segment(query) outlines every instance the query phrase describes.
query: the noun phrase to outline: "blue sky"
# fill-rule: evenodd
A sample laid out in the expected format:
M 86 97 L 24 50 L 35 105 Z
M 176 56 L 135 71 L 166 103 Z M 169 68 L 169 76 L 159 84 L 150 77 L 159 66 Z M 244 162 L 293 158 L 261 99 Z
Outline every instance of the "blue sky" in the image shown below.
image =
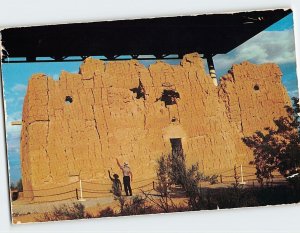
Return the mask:
M 290 96 L 299 96 L 298 91 L 298 86 L 296 74 L 296 64 L 294 38 L 293 25 L 293 16 L 291 14 L 280 21 L 233 50 L 227 54 L 216 55 L 214 58 L 215 65 L 218 77 L 226 74 L 233 64 L 240 63 L 246 60 L 258 64 L 269 62 L 273 62 L 278 64 L 283 72 L 283 76 L 282 80 L 287 89 Z M 6 103 L 6 120 L 8 156 L 10 169 L 10 176 L 11 182 L 16 182 L 21 178 L 20 159 L 20 136 L 21 126 L 11 126 L 9 122 L 22 119 L 22 113 L 23 102 L 26 92 L 28 81 L 32 74 L 37 73 L 44 73 L 58 80 L 59 75 L 62 70 L 77 73 L 81 62 L 66 62 L 64 63 L 33 63 L 27 64 L 25 63 L 3 64 L 3 70 L 4 92 Z M 169 64 L 178 64 L 180 60 L 170 60 Z M 156 61 L 146 61 L 142 63 L 147 66 Z

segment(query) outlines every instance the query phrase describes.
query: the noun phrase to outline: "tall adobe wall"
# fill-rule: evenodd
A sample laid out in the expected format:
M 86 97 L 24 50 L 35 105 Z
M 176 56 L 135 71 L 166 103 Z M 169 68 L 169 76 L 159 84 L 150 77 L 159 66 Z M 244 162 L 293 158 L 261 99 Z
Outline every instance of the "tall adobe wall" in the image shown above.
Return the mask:
M 170 65 L 162 62 L 158 62 L 146 68 L 135 60 L 110 62 L 106 63 L 90 58 L 86 59 L 81 66 L 79 74 L 62 72 L 58 81 L 41 74 L 33 75 L 29 81 L 27 93 L 24 101 L 21 146 L 22 173 L 24 190 L 34 190 L 55 187 L 68 184 L 74 180 L 74 175 L 80 174 L 81 179 L 103 183 L 108 181 L 107 170 L 112 169 L 120 174 L 114 158 L 129 162 L 136 180 L 153 177 L 155 173 L 156 162 L 158 157 L 171 151 L 170 139 L 180 138 L 189 164 L 198 162 L 202 171 L 208 174 L 231 168 L 237 164 L 248 164 L 252 157 L 251 151 L 243 144 L 241 137 L 273 125 L 273 117 L 284 115 L 284 105 L 288 103 L 287 96 L 280 82 L 280 72 L 277 66 L 272 64 L 259 66 L 247 63 L 234 66 L 230 74 L 223 78 L 219 87 L 214 86 L 211 78 L 206 74 L 202 60 L 197 53 L 185 55 L 180 65 Z M 161 94 L 166 91 L 177 91 L 180 96 L 173 105 L 165 105 Z M 146 92 L 146 98 L 137 98 L 135 91 L 141 82 Z M 253 85 L 256 81 L 261 86 L 258 93 L 253 93 Z M 67 96 L 72 97 L 72 103 L 68 104 L 65 101 Z M 263 104 L 266 99 L 273 104 Z M 254 116 L 259 116 L 259 124 Z M 26 195 L 33 196 L 34 192 Z M 258 103 L 262 105 L 257 108 Z
M 273 119 L 279 118 L 281 116 L 286 116 L 287 114 L 284 106 L 291 106 L 290 99 L 285 88 L 281 82 L 282 73 L 277 65 L 273 64 L 267 64 L 257 65 L 246 62 L 240 64 L 234 65 L 227 75 L 223 76 L 221 80 L 219 94 L 225 103 L 227 116 L 230 122 L 234 123 L 238 129 L 243 135 L 248 136 L 252 135 L 255 131 L 274 126 Z

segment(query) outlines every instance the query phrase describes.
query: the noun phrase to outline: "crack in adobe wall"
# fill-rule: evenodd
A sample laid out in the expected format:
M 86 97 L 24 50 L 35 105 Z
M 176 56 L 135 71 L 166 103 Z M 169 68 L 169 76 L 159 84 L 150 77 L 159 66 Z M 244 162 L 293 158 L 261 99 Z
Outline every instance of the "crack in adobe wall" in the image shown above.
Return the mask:
M 36 123 L 44 123 L 42 122 L 47 123 L 51 120 L 35 120 L 30 122 L 29 121 L 28 126 L 29 126 Z
M 21 164 L 22 182 L 23 186 L 27 187 L 31 191 L 32 187 L 30 180 L 31 174 L 30 176 L 31 170 L 31 163 L 28 162 L 24 155 L 28 155 L 28 123 L 23 119 L 27 118 L 28 113 L 28 106 L 26 106 L 27 102 L 28 95 L 26 93 L 24 100 L 23 110 L 22 121 L 22 125 L 20 141 L 20 156 Z M 23 197 L 32 197 L 32 192 L 25 192 Z
M 244 136 L 243 118 L 242 115 L 242 111 L 241 104 L 239 98 L 238 99 L 238 104 L 240 115 L 240 120 L 241 132 Z
M 99 140 L 100 141 L 101 141 L 99 131 L 97 125 L 96 116 L 94 106 L 92 105 L 93 112 L 95 117 L 94 119 L 95 127 Z
M 92 105 L 93 115 L 94 113 L 94 119 L 95 127 L 100 143 L 101 141 L 99 131 L 97 124 L 96 115 L 94 107 L 94 105 Z M 94 103 L 95 104 L 96 103 L 94 93 L 92 88 L 91 92 L 93 97 Z M 94 82 L 94 86 L 95 88 L 95 84 Z
M 49 116 L 49 79 L 47 76 L 47 82 L 46 80 L 47 84 L 47 112 L 48 120 L 47 124 L 46 141 L 45 150 L 46 154 L 48 167 L 49 171 L 49 176 L 52 181 L 53 178 L 51 172 L 50 162 L 50 158 L 48 152 L 48 148 L 49 142 L 48 144 L 49 130 L 50 124 L 49 119 L 50 121 Z
M 232 81 L 227 79 L 229 78 L 226 78 L 226 82 L 224 81 L 223 83 L 221 80 L 219 87 L 218 96 L 220 100 L 224 102 L 226 110 L 226 112 L 225 113 L 230 122 L 232 122 L 231 110 L 230 105 L 231 107 L 230 98 L 230 97 L 226 90 L 226 83 L 230 82 Z M 223 78 L 224 80 L 224 77 Z

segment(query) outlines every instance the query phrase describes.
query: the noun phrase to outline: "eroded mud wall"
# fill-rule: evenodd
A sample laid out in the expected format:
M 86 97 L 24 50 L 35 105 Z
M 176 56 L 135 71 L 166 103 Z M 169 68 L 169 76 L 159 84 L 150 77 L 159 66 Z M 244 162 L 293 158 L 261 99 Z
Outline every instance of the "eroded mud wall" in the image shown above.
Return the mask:
M 286 92 L 281 83 L 281 72 L 275 64 L 257 65 L 246 63 L 233 66 L 232 71 L 222 79 L 220 84 L 217 88 L 205 71 L 203 62 L 197 53 L 185 55 L 180 65 L 170 65 L 159 61 L 147 68 L 135 60 L 127 61 L 105 62 L 90 58 L 86 59 L 81 66 L 78 74 L 62 72 L 58 81 L 41 74 L 36 74 L 30 79 L 24 103 L 21 148 L 22 172 L 24 189 L 48 188 L 66 184 L 74 181 L 80 175 L 81 179 L 108 183 L 107 170 L 111 169 L 121 175 L 114 159 L 129 162 L 136 180 L 154 177 L 157 157 L 172 151 L 170 139 L 180 139 L 189 164 L 197 161 L 201 170 L 208 175 L 241 164 L 248 164 L 252 157 L 252 153 L 243 143 L 241 138 L 265 127 L 273 125 L 273 118 L 285 114 L 284 105 L 289 104 Z M 166 102 L 164 92 L 177 93 L 170 103 Z M 138 96 L 137 90 L 143 89 L 144 97 Z M 259 90 L 255 90 L 255 85 L 259 85 Z
M 246 62 L 234 65 L 227 75 L 222 78 L 220 84 L 220 98 L 224 101 L 226 108 L 227 118 L 236 125 L 238 129 L 243 135 L 248 136 L 252 135 L 256 130 L 262 130 L 267 127 L 274 127 L 273 120 L 274 119 L 287 115 L 284 106 L 291 106 L 291 102 L 286 90 L 281 81 L 282 73 L 276 64 L 267 64 L 257 65 Z

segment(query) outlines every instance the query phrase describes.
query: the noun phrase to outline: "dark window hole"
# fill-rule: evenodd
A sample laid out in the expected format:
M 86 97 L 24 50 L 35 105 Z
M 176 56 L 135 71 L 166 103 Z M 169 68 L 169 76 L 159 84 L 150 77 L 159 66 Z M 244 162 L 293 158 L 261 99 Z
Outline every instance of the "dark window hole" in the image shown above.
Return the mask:
M 139 79 L 139 86 L 137 88 L 133 88 L 129 90 L 131 91 L 136 94 L 137 94 L 136 98 L 138 99 L 142 98 L 146 99 L 146 92 L 144 87 L 141 81 Z
M 181 97 L 180 96 L 178 92 L 174 90 L 164 90 L 160 99 L 161 101 L 165 102 L 165 106 L 170 105 L 172 105 L 177 104 L 177 99 Z
M 71 104 L 73 102 L 73 98 L 70 96 L 66 96 L 65 101 L 66 104 Z
M 254 87 L 255 92 L 256 91 L 260 91 L 258 90 L 260 89 L 258 85 L 256 84 Z

